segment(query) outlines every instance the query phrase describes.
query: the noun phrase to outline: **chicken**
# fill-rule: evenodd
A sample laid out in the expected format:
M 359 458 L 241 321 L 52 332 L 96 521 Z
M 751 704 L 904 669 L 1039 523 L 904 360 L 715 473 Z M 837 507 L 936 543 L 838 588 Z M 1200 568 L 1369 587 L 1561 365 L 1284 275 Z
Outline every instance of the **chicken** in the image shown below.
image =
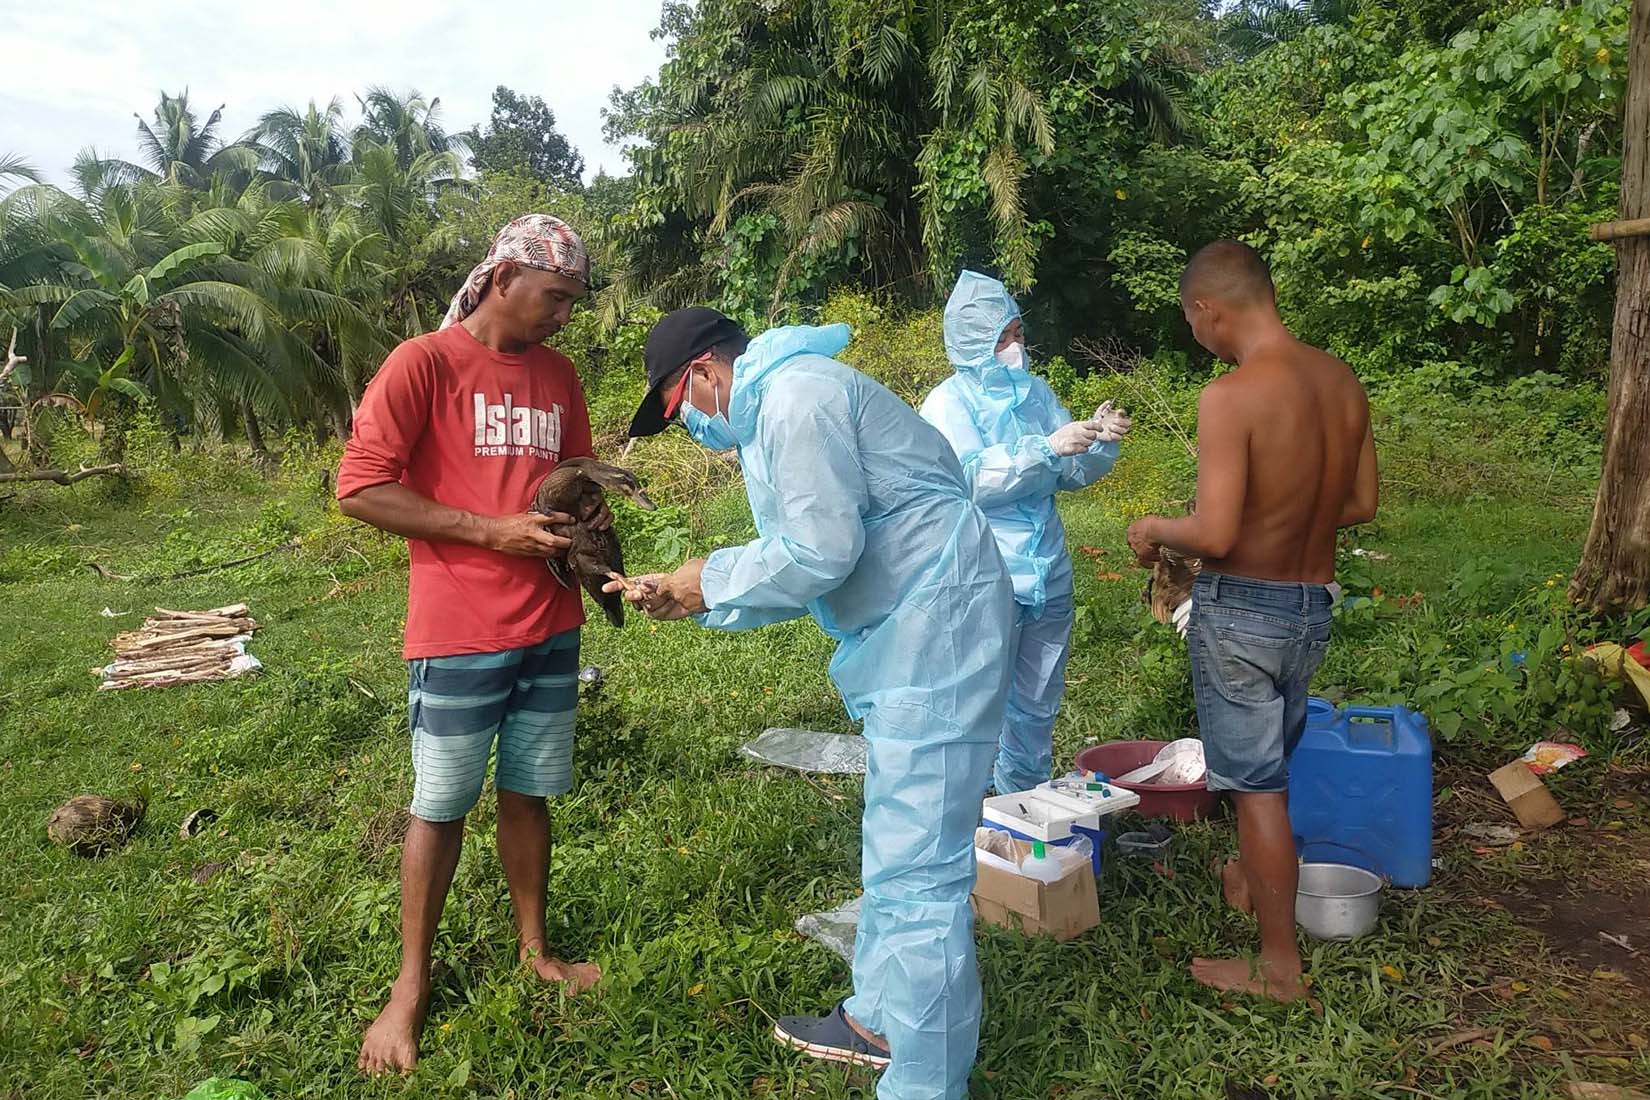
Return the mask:
M 603 593 L 602 586 L 612 579 L 623 580 L 624 566 L 619 540 L 615 530 L 594 530 L 585 521 L 605 500 L 604 489 L 623 493 L 639 507 L 650 512 L 656 507 L 642 490 L 635 476 L 628 470 L 589 458 L 563 460 L 541 483 L 535 495 L 533 509 L 540 513 L 563 512 L 578 518 L 574 524 L 553 530 L 572 539 L 565 557 L 548 559 L 549 568 L 563 587 L 572 588 L 577 581 L 588 592 L 614 626 L 623 626 L 624 596 L 620 593 Z

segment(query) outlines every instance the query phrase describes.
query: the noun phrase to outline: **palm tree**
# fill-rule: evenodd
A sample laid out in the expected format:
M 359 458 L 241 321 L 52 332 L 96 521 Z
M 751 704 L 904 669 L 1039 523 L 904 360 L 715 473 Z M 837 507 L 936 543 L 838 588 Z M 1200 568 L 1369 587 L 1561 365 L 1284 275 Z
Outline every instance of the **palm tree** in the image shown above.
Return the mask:
M 397 165 L 408 169 L 418 157 L 426 154 L 465 153 L 468 147 L 460 136 L 447 134 L 440 123 L 440 98 L 436 97 L 427 100 L 416 90 L 410 90 L 404 97 L 382 86 L 371 86 L 364 96 L 357 97 L 364 117 L 354 131 L 353 139 L 357 145 L 369 143 L 388 147 L 393 151 Z
M 87 415 L 99 418 L 118 397 L 152 396 L 167 413 L 213 429 L 239 418 L 253 438 L 260 415 L 291 422 L 345 417 L 353 392 L 338 364 L 383 356 L 390 339 L 347 294 L 338 276 L 365 270 L 360 263 L 336 257 L 322 216 L 295 201 L 273 199 L 264 185 L 253 185 L 219 206 L 216 192 L 193 193 L 185 206 L 175 185 L 147 181 L 107 186 L 95 205 L 45 186 L 21 189 L 0 201 L 0 311 L 40 317 L 28 354 L 45 368 L 40 383 L 81 397 Z
M 31 163 L 21 156 L 12 154 L 0 154 L 0 182 L 8 179 L 25 183 L 39 183 L 41 179 L 38 172 Z
M 149 123 L 138 117 L 138 138 L 141 155 L 152 172 L 165 181 L 196 189 L 204 189 L 212 175 L 221 172 L 249 172 L 257 164 L 250 150 L 238 145 L 225 145 L 216 134 L 224 105 L 214 110 L 204 124 L 200 124 L 186 90 L 175 96 L 163 92 Z
M 1057 136 L 1071 142 L 1128 140 L 1119 133 L 1131 125 L 1139 139 L 1178 140 L 1187 130 L 1188 82 L 1180 55 L 1128 21 L 1148 18 L 1126 5 L 1104 18 L 1088 10 L 1102 5 L 1056 5 L 1045 25 L 1008 33 L 975 10 L 930 0 L 884 5 L 866 17 L 845 21 L 829 0 L 802 0 L 777 22 L 759 5 L 709 1 L 682 13 L 673 54 L 656 82 L 614 97 L 608 128 L 611 137 L 640 136 L 646 144 L 631 153 L 641 185 L 633 211 L 618 217 L 609 299 L 669 301 L 727 284 L 728 241 L 738 240 L 747 257 L 752 223 L 739 222 L 754 207 L 779 226 L 757 245 L 777 244 L 770 315 L 802 273 L 817 282 L 845 269 L 874 286 L 919 286 L 946 278 L 962 260 L 992 264 L 1015 289 L 1029 288 L 1050 218 L 1051 181 L 1077 191 L 1075 157 L 1060 158 Z
M 1275 45 L 1287 41 L 1314 26 L 1349 22 L 1357 10 L 1357 0 L 1239 0 L 1218 18 L 1218 38 L 1241 58 L 1252 57 Z
M 355 159 L 356 182 L 353 191 L 361 226 L 379 237 L 383 244 L 386 310 L 400 336 L 411 336 L 423 331 L 420 313 L 420 277 L 426 268 L 422 245 L 429 229 L 433 204 L 443 190 L 464 185 L 462 155 L 455 151 L 425 151 L 403 166 L 394 147 L 368 139 L 357 143 Z
M 175 96 L 163 92 L 149 122 L 136 115 L 141 163 L 99 155 L 94 148 L 82 149 L 71 169 L 80 196 L 95 204 L 109 188 L 145 181 L 159 182 L 176 187 L 175 195 L 186 206 L 192 202 L 191 193 L 207 190 L 226 181 L 237 189 L 250 181 L 259 164 L 259 152 L 242 144 L 224 144 L 217 133 L 224 106 L 220 105 L 202 125 L 190 104 L 187 89 Z
M 260 171 L 287 186 L 281 190 L 300 197 L 311 206 L 319 207 L 335 200 L 335 189 L 350 181 L 349 142 L 342 123 L 343 105 L 335 96 L 322 110 L 312 99 L 303 113 L 292 107 L 282 107 L 265 113 L 241 139 L 241 144 L 258 151 Z

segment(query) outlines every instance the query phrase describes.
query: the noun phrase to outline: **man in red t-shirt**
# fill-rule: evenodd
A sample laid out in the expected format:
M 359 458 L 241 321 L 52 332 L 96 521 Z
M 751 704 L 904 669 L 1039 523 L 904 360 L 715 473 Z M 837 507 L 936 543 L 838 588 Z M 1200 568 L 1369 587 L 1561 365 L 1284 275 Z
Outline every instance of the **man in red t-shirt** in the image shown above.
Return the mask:
M 415 784 L 401 866 L 402 959 L 390 999 L 365 1036 L 358 1065 L 369 1074 L 412 1071 L 428 1005 L 432 943 L 459 856 L 465 816 L 480 798 L 490 752 L 496 747 L 497 839 L 520 936 L 520 956 L 543 978 L 581 991 L 601 978 L 596 964 L 562 962 L 547 947 L 545 921 L 549 852 L 547 798 L 571 789 L 579 632 L 585 617 L 580 592 L 559 586 L 544 559 L 565 554 L 569 541 L 555 531 L 574 517 L 529 512 L 538 484 L 562 459 L 592 455 L 591 430 L 580 382 L 570 361 L 542 344 L 567 324 L 572 306 L 588 289 L 589 263 L 582 241 L 559 219 L 534 213 L 506 225 L 453 301 L 439 331 L 407 340 L 393 351 L 365 391 L 339 471 L 336 492 L 344 514 L 409 539 L 410 571 L 405 643 Z M 589 522 L 611 524 L 605 508 Z

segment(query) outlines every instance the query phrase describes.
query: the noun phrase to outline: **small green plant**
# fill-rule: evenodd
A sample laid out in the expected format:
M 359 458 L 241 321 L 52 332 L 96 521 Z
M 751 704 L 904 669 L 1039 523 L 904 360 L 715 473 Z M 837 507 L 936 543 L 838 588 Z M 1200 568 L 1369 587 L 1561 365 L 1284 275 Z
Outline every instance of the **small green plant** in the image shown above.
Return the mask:
M 665 506 L 649 513 L 621 502 L 622 514 L 616 522 L 621 532 L 628 570 L 635 574 L 673 569 L 688 556 L 693 544 L 691 528 L 686 510 L 679 506 Z

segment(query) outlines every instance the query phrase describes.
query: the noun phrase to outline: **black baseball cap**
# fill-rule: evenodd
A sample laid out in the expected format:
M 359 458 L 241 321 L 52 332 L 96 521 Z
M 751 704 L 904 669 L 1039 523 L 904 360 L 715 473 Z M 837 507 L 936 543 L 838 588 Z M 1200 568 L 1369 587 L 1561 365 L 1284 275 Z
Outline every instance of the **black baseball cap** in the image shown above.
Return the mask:
M 688 307 L 668 313 L 655 324 L 648 335 L 644 350 L 645 371 L 649 388 L 630 424 L 628 435 L 633 438 L 655 435 L 665 430 L 669 423 L 664 412 L 664 383 L 692 359 L 719 343 L 746 335 L 739 324 L 718 311 L 707 307 Z

